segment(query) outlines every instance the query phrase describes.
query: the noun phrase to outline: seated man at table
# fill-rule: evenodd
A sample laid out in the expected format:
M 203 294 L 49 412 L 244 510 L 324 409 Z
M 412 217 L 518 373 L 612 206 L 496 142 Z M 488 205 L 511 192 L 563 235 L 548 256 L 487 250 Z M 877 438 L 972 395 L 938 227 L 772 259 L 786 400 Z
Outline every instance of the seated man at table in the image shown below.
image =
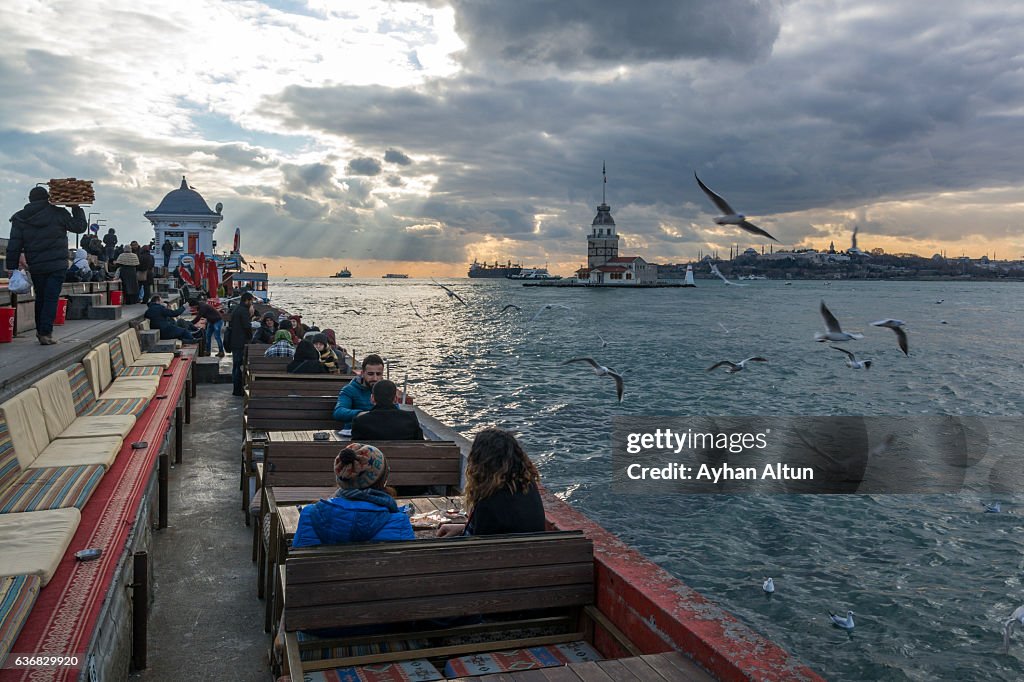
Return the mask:
M 353 421 L 351 438 L 355 441 L 394 440 L 423 440 L 424 436 L 415 412 L 401 410 L 395 402 L 397 395 L 397 385 L 389 380 L 382 380 L 375 383 L 371 391 L 371 400 L 373 407 L 369 411 L 360 413 Z
M 334 462 L 334 470 L 339 487 L 333 497 L 302 508 L 292 543 L 293 548 L 321 545 L 343 544 L 353 542 L 414 540 L 415 536 L 405 508 L 398 507 L 387 484 L 389 469 L 388 463 L 383 453 L 374 446 L 351 443 L 339 453 Z
M 350 426 L 354 418 L 359 414 L 371 410 L 373 406 L 371 398 L 371 392 L 374 384 L 383 379 L 384 371 L 384 361 L 378 354 L 370 354 L 363 359 L 362 366 L 362 373 L 346 385 L 340 392 L 333 413 L 333 418 L 346 426 Z
M 165 306 L 161 297 L 158 293 L 149 299 L 148 307 L 144 315 L 146 319 L 150 321 L 151 328 L 159 330 L 161 340 L 179 339 L 184 343 L 196 343 L 203 333 L 190 324 L 187 328 L 179 326 L 175 323 L 174 318 L 186 311 L 185 305 L 173 310 Z

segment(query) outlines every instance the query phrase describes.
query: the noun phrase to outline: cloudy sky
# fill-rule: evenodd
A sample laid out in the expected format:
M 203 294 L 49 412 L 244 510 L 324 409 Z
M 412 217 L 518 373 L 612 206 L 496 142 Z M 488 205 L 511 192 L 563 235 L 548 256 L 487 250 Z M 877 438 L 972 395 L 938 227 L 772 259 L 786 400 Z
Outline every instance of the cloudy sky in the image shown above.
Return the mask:
M 223 244 L 241 226 L 244 252 L 269 261 L 273 272 L 326 275 L 345 263 L 359 276 L 394 271 L 461 276 L 472 259 L 516 259 L 568 274 L 585 261 L 585 236 L 602 195 L 601 163 L 608 162 L 607 196 L 627 252 L 665 263 L 761 243 L 711 223 L 712 207 L 693 181 L 694 172 L 787 246 L 846 245 L 853 225 L 861 226 L 861 248 L 1024 258 L 1024 124 L 1024 4 L 1010 0 L 984 2 L 701 0 L 571 0 L 273 1 L 21 0 L 0 12 L 0 204 L 13 214 L 35 182 L 70 176 L 95 180 L 100 215 L 127 240 L 152 237 L 143 213 L 186 178 L 211 204 L 224 203 Z

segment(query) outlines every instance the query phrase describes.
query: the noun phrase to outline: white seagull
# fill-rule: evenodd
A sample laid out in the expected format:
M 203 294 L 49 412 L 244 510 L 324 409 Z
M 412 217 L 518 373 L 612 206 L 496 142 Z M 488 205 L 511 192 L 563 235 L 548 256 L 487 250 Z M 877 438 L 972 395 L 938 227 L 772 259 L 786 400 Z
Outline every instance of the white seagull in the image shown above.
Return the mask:
M 459 301 L 462 305 L 467 306 L 466 302 L 456 293 L 446 286 L 432 279 L 432 282 L 436 285 L 442 288 L 447 294 L 450 299 L 454 298 Z
M 987 503 L 983 503 L 985 507 L 985 513 L 1001 513 L 1001 503 L 997 501 L 991 504 Z
M 425 321 L 425 320 L 415 307 L 414 302 L 410 300 L 410 304 L 413 310 L 415 315 L 420 319 Z
M 531 319 L 530 322 L 535 321 L 545 310 L 549 310 L 555 308 L 560 308 L 566 310 L 571 310 L 569 307 L 561 304 L 544 304 Z
M 838 321 L 822 300 L 820 306 L 820 312 L 826 323 L 827 332 L 819 332 L 815 333 L 815 341 L 822 342 L 839 342 L 862 339 L 864 334 L 843 332 Z
M 736 282 L 731 281 L 723 275 L 715 264 L 710 264 L 711 272 L 721 279 L 726 285 L 735 286 L 749 286 L 746 284 L 740 284 Z
M 585 362 L 591 365 L 595 374 L 599 376 L 610 376 L 615 381 L 618 400 L 621 403 L 623 395 L 623 379 L 621 375 L 610 369 L 597 363 L 593 358 L 586 357 L 576 358 L 568 360 L 561 364 L 566 365 L 576 362 Z
M 847 630 L 851 630 L 855 628 L 854 619 L 854 611 L 849 610 L 845 618 L 839 616 L 829 611 L 831 622 L 836 626 Z
M 718 324 L 726 334 L 728 334 L 732 332 L 727 328 L 720 322 Z
M 713 218 L 713 222 L 719 225 L 735 225 L 748 232 L 758 235 L 767 237 L 774 241 L 778 241 L 776 238 L 761 228 L 747 221 L 745 216 L 736 212 L 723 198 L 705 185 L 700 179 L 695 172 L 694 175 L 700 187 L 724 215 Z
M 601 342 L 603 348 L 608 346 L 609 342 L 603 339 L 599 333 L 596 335 Z
M 1010 617 L 1004 624 L 1003 630 L 1004 636 L 1004 650 L 1008 650 L 1009 644 L 1009 640 L 1015 628 L 1018 627 L 1024 626 L 1024 604 L 1015 610 Z
M 758 356 L 752 356 L 739 361 L 738 363 L 727 360 L 720 361 L 709 367 L 706 371 L 710 372 L 722 366 L 726 366 L 726 372 L 731 374 L 741 371 L 746 368 L 746 362 L 768 362 L 768 359 Z
M 762 587 L 764 592 L 771 594 L 775 592 L 775 587 L 773 579 L 769 576 L 764 582 Z
M 872 363 L 872 360 L 858 360 L 853 352 L 852 352 L 840 347 L 832 346 L 833 349 L 840 351 L 847 355 L 847 359 L 846 362 L 847 366 L 853 369 L 869 369 Z
M 888 318 L 870 323 L 872 326 L 885 327 L 892 329 L 895 333 L 898 339 L 899 346 L 905 355 L 909 355 L 908 348 L 908 344 L 906 332 L 903 328 L 906 323 L 901 320 Z

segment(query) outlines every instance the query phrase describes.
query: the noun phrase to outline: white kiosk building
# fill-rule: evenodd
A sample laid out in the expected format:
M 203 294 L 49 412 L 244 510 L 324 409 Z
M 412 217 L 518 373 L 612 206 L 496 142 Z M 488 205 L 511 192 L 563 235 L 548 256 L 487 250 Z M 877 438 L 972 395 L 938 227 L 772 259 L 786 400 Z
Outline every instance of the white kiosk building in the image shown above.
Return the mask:
M 175 249 L 171 252 L 170 268 L 177 266 L 182 256 L 188 254 L 195 255 L 201 253 L 211 257 L 214 252 L 214 234 L 217 224 L 224 220 L 221 214 L 222 204 L 218 203 L 215 211 L 211 209 L 201 195 L 189 186 L 184 176 L 180 188 L 169 192 L 155 209 L 143 214 L 153 225 L 155 236 L 154 255 L 158 265 L 162 266 L 163 253 L 161 249 L 165 239 L 170 240 Z

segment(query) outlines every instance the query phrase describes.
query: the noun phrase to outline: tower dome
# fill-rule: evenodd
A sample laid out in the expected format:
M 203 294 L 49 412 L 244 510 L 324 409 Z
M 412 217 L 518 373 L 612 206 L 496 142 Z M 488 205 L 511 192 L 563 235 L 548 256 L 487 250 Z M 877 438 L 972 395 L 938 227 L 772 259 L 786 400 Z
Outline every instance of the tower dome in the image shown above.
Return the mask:
M 183 175 L 180 188 L 172 191 L 165 196 L 156 209 L 146 214 L 147 216 L 152 215 L 217 215 L 208 205 L 201 195 L 196 191 L 188 186 L 186 179 Z
M 603 203 L 596 208 L 598 212 L 593 221 L 591 226 L 614 226 L 615 223 L 610 212 L 610 206 L 603 202 Z

